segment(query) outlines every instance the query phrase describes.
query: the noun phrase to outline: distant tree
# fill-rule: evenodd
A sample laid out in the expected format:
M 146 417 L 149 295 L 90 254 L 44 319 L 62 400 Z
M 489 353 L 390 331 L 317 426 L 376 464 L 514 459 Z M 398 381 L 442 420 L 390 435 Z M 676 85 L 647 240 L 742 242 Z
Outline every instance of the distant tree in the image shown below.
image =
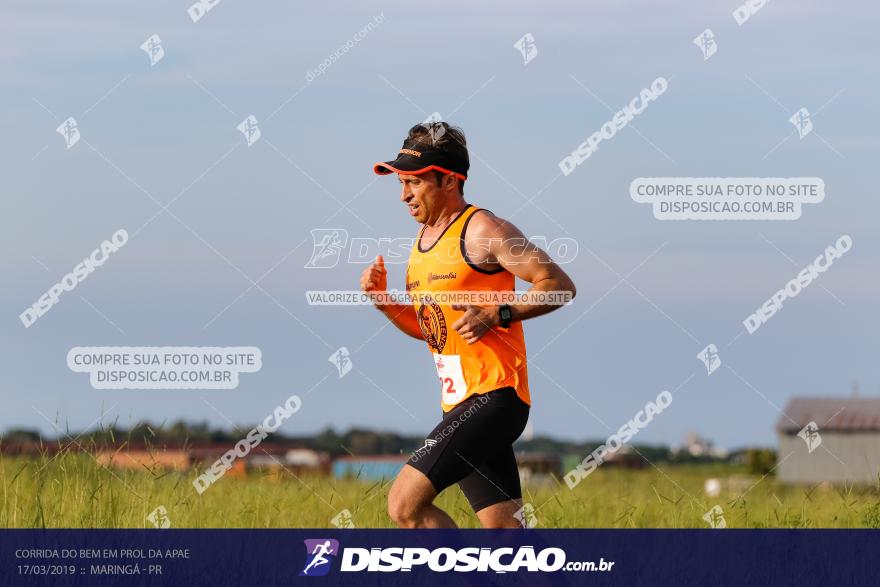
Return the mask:
M 38 442 L 41 440 L 41 435 L 37 430 L 29 429 L 12 428 L 2 435 L 2 441 L 6 443 Z
M 770 473 L 776 465 L 776 460 L 777 456 L 775 451 L 771 449 L 760 449 L 754 448 L 747 450 L 746 457 L 747 466 L 751 474 L 760 475 L 765 475 Z
M 341 448 L 342 438 L 336 433 L 332 427 L 328 427 L 312 438 L 304 438 L 305 444 L 313 449 L 329 453 L 333 455 L 343 454 L 345 451 Z

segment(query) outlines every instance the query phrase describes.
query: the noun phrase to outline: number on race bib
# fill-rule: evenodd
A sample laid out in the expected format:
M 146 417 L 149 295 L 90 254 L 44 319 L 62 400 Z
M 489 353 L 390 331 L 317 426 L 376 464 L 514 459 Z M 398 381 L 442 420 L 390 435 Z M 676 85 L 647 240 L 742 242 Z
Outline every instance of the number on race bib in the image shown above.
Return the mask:
M 440 378 L 442 389 L 445 385 L 445 389 L 443 391 L 444 394 L 455 394 L 456 392 L 454 388 L 454 384 L 453 380 L 449 377 L 444 378 Z
M 443 402 L 447 404 L 455 404 L 462 400 L 467 394 L 467 387 L 461 366 L 461 357 L 458 355 L 442 355 L 434 353 L 435 364 L 441 384 L 441 391 Z

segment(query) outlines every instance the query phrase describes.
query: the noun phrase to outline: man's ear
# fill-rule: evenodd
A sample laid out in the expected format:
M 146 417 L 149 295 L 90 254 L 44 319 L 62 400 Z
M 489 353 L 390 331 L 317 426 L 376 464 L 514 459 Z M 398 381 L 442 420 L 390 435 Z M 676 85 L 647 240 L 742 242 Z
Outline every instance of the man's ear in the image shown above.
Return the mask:
M 445 174 L 442 179 L 444 187 L 444 189 L 455 189 L 456 180 L 455 176 L 451 174 Z

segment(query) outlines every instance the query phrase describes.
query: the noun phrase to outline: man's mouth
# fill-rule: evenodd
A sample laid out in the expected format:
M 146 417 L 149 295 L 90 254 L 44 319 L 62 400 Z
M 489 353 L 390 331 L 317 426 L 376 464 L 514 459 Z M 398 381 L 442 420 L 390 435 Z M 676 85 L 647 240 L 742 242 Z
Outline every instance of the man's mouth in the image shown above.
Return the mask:
M 415 216 L 416 215 L 419 208 L 419 205 L 416 203 L 409 203 L 408 206 L 411 216 Z

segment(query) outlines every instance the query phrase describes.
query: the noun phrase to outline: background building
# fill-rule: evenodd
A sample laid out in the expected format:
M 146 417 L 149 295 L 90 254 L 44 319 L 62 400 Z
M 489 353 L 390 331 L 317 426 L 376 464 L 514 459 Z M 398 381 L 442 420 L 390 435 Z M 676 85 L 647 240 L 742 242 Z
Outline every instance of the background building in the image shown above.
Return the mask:
M 776 473 L 780 482 L 796 484 L 816 484 L 821 482 L 863 484 L 876 484 L 880 478 L 880 398 L 843 397 L 833 398 L 793 397 L 776 424 L 779 440 L 778 462 Z

